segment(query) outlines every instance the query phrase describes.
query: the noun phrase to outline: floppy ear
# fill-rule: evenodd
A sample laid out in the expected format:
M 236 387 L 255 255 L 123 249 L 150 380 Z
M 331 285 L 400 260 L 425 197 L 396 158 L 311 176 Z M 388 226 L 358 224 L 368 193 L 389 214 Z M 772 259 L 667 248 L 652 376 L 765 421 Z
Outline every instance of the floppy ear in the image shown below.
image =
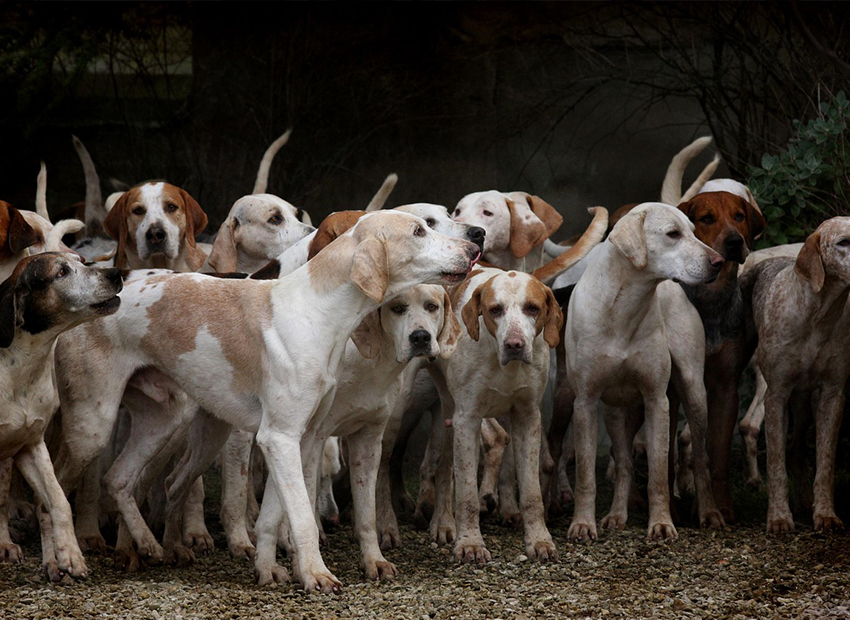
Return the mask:
M 221 225 L 211 250 L 209 257 L 209 263 L 216 271 L 221 273 L 234 272 L 238 270 L 238 255 L 235 238 L 235 230 L 239 225 L 239 221 L 233 217 L 228 217 Z
M 129 232 L 127 224 L 127 212 L 129 201 L 129 197 L 127 191 L 121 195 L 107 214 L 103 223 L 104 229 L 108 235 L 118 242 L 115 254 L 115 267 L 122 269 L 129 269 L 129 263 L 126 254 L 128 242 Z
M 543 330 L 544 340 L 551 348 L 555 348 L 560 341 L 560 336 L 564 321 L 563 313 L 552 291 L 548 286 L 544 286 L 547 300 L 545 324 Z
M 820 232 L 816 231 L 808 237 L 798 255 L 795 265 L 795 270 L 798 275 L 810 283 L 814 292 L 818 294 L 824 285 L 825 273 L 820 250 Z
M 15 208 L 7 204 L 8 215 L 10 221 L 7 240 L 7 244 L 10 250 L 13 255 L 33 245 L 39 241 L 39 237 L 37 231 L 28 223 L 20 212 Z
M 480 336 L 479 330 L 480 300 L 483 289 L 486 282 L 478 286 L 473 293 L 471 297 L 463 307 L 461 313 L 461 317 L 469 335 L 474 341 L 478 341 Z
M 378 303 L 382 301 L 389 283 L 389 268 L 387 251 L 384 240 L 374 237 L 370 237 L 361 242 L 357 247 L 354 256 L 350 274 L 352 282 L 368 297 Z
M 196 247 L 195 237 L 205 229 L 208 223 L 207 216 L 198 203 L 188 192 L 181 188 L 177 188 L 186 206 L 186 212 L 187 228 L 185 234 L 188 244 L 192 247 Z
M 680 203 L 677 208 L 684 213 L 687 218 L 693 223 L 692 213 L 694 204 L 692 200 L 688 200 L 688 201 Z
M 7 348 L 11 346 L 16 329 L 23 323 L 23 307 L 18 299 L 19 293 L 14 285 L 10 284 L 4 289 L 0 287 L 0 348 Z
M 505 197 L 505 199 L 510 215 L 510 250 L 512 255 L 517 258 L 521 258 L 525 256 L 536 246 L 542 243 L 548 236 L 545 224 L 526 206 Z
M 550 236 L 557 231 L 563 222 L 563 218 L 554 207 L 538 197 L 527 194 L 527 199 L 530 205 L 531 210 L 543 223 L 546 229 L 546 237 Z
M 361 355 L 367 359 L 373 359 L 377 357 L 380 352 L 383 338 L 383 331 L 380 316 L 380 309 L 376 309 L 368 314 L 351 334 L 351 338 Z
M 452 355 L 463 332 L 460 324 L 456 317 L 451 304 L 451 300 L 447 291 L 444 291 L 443 306 L 443 325 L 438 337 L 438 344 L 440 351 L 440 357 L 447 359 Z M 476 318 L 476 327 L 477 325 L 477 316 Z
M 607 238 L 637 269 L 643 269 L 647 263 L 647 250 L 644 227 L 646 213 L 642 212 L 623 217 L 614 227 Z

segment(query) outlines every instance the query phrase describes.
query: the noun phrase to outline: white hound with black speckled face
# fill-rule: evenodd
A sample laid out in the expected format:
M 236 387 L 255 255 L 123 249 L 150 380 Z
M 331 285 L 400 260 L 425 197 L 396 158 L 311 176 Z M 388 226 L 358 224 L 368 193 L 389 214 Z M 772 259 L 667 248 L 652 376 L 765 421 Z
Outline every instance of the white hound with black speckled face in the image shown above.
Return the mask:
M 568 380 L 576 396 L 573 415 L 577 474 L 575 513 L 568 534 L 570 539 L 596 539 L 595 484 L 597 405 L 602 400 L 617 467 L 614 500 L 608 515 L 600 522 L 603 528 L 621 529 L 625 526 L 631 473 L 631 448 L 625 433 L 625 408 L 642 400 L 645 409 L 649 470 L 649 539 L 677 537 L 670 513 L 668 478 L 669 410 L 667 391 L 672 371 L 675 383 L 684 387 L 682 396 L 696 445 L 702 446 L 701 460 L 695 468 L 698 496 L 706 499 L 699 504 L 700 522 L 717 528 L 724 523 L 713 501 L 705 456 L 706 395 L 703 380 L 705 337 L 700 317 L 680 287 L 666 279 L 694 285 L 715 280 L 724 259 L 694 236 L 694 226 L 680 210 L 660 203 L 646 203 L 634 209 L 615 225 L 607 240 L 601 244 L 570 298 L 565 331 L 566 366 Z
M 333 398 L 337 370 L 348 339 L 355 327 L 384 301 L 419 283 L 457 283 L 465 277 L 481 253 L 475 244 L 433 233 L 421 218 L 391 211 L 370 213 L 301 268 L 280 280 L 266 281 L 221 279 L 197 274 L 152 275 L 132 281 L 125 289 L 121 311 L 100 328 L 79 330 L 65 355 L 75 363 L 63 365 L 68 388 L 63 395 L 63 405 L 85 413 L 92 428 L 110 428 L 127 381 L 136 369 L 151 366 L 163 371 L 226 428 L 208 441 L 225 442 L 229 425 L 255 432 L 271 473 L 257 526 L 258 535 L 276 535 L 275 503 L 283 503 L 296 552 L 293 562 L 294 575 L 306 590 L 337 591 L 341 584 L 327 569 L 319 553 L 317 527 L 302 471 L 300 439 L 313 414 L 324 415 Z M 282 580 L 289 576 L 280 568 L 272 574 L 260 573 L 260 580 Z M 180 539 L 166 530 L 163 544 L 179 547 Z M 84 387 L 96 375 L 97 395 Z M 123 513 L 133 506 L 120 506 L 125 520 L 134 515 Z M 182 508 L 177 500 L 172 509 Z
M 61 581 L 66 574 L 73 578 L 87 577 L 87 568 L 75 537 L 70 506 L 56 478 L 44 440 L 44 432 L 59 404 L 54 375 L 54 345 L 61 332 L 88 321 L 114 313 L 121 302 L 117 295 L 122 287 L 120 271 L 116 269 L 96 269 L 84 266 L 74 257 L 57 253 L 43 253 L 22 259 L 10 276 L 0 286 L 0 459 L 12 459 L 34 491 L 36 499 L 43 507 L 38 513 L 41 529 L 44 568 L 50 581 Z M 0 547 L 6 557 L 20 559 L 20 549 L 15 550 L 11 540 L 0 540 Z

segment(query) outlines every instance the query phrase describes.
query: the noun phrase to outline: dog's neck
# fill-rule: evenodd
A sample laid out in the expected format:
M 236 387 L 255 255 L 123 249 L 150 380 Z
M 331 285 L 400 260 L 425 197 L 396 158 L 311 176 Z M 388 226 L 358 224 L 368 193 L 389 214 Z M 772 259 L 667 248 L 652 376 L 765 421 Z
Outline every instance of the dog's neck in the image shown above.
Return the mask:
M 695 285 L 681 283 L 681 287 L 700 315 L 705 331 L 708 350 L 711 351 L 715 345 L 737 334 L 743 334 L 744 316 L 743 297 L 738 282 L 738 263 L 726 260 L 717 279 L 711 283 Z
M 530 252 L 523 257 L 517 257 L 512 254 L 509 248 L 505 248 L 497 251 L 492 250 L 483 256 L 483 260 L 506 271 L 512 270 L 526 272 L 530 273 L 547 262 L 544 255 L 544 247 L 542 244 L 532 248 Z
M 36 377 L 46 371 L 52 373 L 54 351 L 58 335 L 63 330 L 51 329 L 34 334 L 32 334 L 18 327 L 9 348 L 0 348 L 0 367 L 12 376 L 25 377 Z M 21 385 L 16 387 L 25 388 Z
M 166 269 L 179 272 L 189 272 L 198 271 L 206 259 L 206 253 L 198 248 L 192 248 L 183 243 L 177 256 L 173 259 L 169 259 L 165 254 L 159 253 L 153 254 L 143 261 L 137 253 L 127 248 L 125 252 L 126 261 L 130 269 Z
M 836 327 L 844 326 L 850 321 L 848 298 L 850 291 L 850 284 L 828 275 L 824 278 L 824 283 L 820 291 L 815 292 L 808 281 L 804 280 L 793 274 L 797 281 L 799 307 L 801 316 L 807 317 L 808 321 L 814 324 L 823 324 L 831 326 L 830 332 L 834 332 Z M 842 327 L 839 331 L 847 331 Z

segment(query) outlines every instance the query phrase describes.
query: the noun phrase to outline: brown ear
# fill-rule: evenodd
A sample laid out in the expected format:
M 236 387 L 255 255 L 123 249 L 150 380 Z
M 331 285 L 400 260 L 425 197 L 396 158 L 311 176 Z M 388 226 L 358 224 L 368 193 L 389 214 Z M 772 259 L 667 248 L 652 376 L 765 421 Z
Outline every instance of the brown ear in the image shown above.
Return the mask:
M 238 255 L 235 237 L 235 230 L 239 225 L 239 221 L 232 217 L 228 217 L 221 225 L 211 250 L 209 257 L 209 263 L 212 268 L 221 273 L 234 272 L 238 270 Z
M 510 249 L 513 256 L 519 258 L 526 256 L 534 247 L 542 243 L 548 237 L 545 225 L 538 218 L 534 216 L 528 208 L 523 205 L 519 205 L 507 197 L 506 202 L 510 215 Z
M 531 210 L 543 223 L 546 229 L 546 237 L 549 237 L 556 232 L 563 222 L 562 217 L 555 208 L 537 196 L 527 195 Z
M 614 227 L 607 238 L 637 269 L 643 269 L 647 263 L 647 249 L 644 228 L 645 212 L 624 216 Z
M 824 285 L 825 277 L 825 273 L 820 250 L 820 232 L 816 231 L 808 237 L 798 255 L 795 265 L 795 272 L 810 283 L 814 292 L 818 294 Z
M 108 235 L 117 241 L 117 248 L 115 254 L 115 267 L 122 269 L 129 269 L 129 262 L 126 255 L 129 233 L 127 223 L 127 211 L 129 203 L 129 193 L 125 192 L 118 199 L 105 217 L 103 224 L 104 229 Z
M 365 295 L 374 301 L 379 303 L 383 300 L 389 281 L 389 268 L 387 251 L 384 240 L 371 236 L 360 243 L 355 252 L 351 269 L 351 280 Z
M 463 307 L 461 313 L 461 317 L 469 335 L 474 341 L 478 341 L 480 336 L 479 327 L 480 303 L 481 295 L 484 287 L 487 283 L 485 282 L 478 286 L 473 293 L 471 297 Z
M 556 348 L 560 340 L 560 336 L 564 321 L 563 313 L 552 291 L 549 287 L 544 285 L 547 303 L 546 310 L 545 325 L 543 330 L 544 340 L 551 348 Z
M 348 230 L 367 212 L 363 211 L 352 210 L 333 213 L 326 217 L 320 224 L 316 231 L 316 233 L 308 248 L 308 260 L 311 259 L 329 244 Z
M 188 192 L 181 188 L 177 188 L 186 206 L 186 218 L 187 222 L 186 239 L 190 247 L 196 247 L 195 237 L 205 229 L 208 223 L 207 216 L 198 203 Z
M 379 354 L 381 349 L 383 337 L 383 331 L 380 316 L 380 309 L 376 309 L 368 314 L 351 334 L 351 338 L 361 355 L 367 359 L 375 359 Z
M 442 328 L 438 337 L 438 343 L 440 350 L 440 357 L 447 359 L 452 355 L 463 332 L 460 324 L 453 310 L 450 297 L 447 291 L 445 291 L 443 301 L 444 306 L 443 311 L 444 315 Z
M 6 243 L 12 255 L 16 254 L 21 251 L 33 245 L 39 241 L 39 236 L 37 231 L 31 226 L 17 209 L 5 202 L 9 219 L 9 225 Z
M 745 205 L 745 210 L 747 214 L 748 226 L 748 234 L 747 243 L 748 247 L 752 248 L 755 241 L 759 239 L 763 233 L 766 227 L 766 220 L 756 202 L 748 190 L 748 194 L 752 199 L 749 201 L 744 201 Z
M 683 212 L 688 219 L 693 222 L 692 215 L 693 208 L 694 206 L 693 199 L 690 200 L 679 204 L 678 203 L 677 208 Z

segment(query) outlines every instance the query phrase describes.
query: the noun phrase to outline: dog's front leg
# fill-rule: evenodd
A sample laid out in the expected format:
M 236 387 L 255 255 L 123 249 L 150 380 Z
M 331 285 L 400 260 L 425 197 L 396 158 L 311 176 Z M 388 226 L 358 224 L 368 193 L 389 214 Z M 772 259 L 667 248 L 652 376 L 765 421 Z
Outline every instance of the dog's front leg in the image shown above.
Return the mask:
M 46 445 L 42 440 L 36 444 L 25 448 L 18 452 L 15 458 L 16 465 L 32 488 L 37 500 L 42 506 L 38 508 L 40 521 L 42 528 L 42 548 L 45 570 L 50 580 L 56 582 L 61 580 L 65 574 L 75 578 L 87 578 L 87 568 L 74 533 L 72 513 L 69 503 L 56 478 Z
M 376 512 L 375 505 L 377 474 L 381 457 L 380 439 L 384 431 L 384 423 L 366 425 L 347 438 L 354 518 L 354 531 L 360 545 L 362 567 L 367 578 L 377 580 L 393 579 L 397 574 L 397 568 L 385 559 L 379 547 L 376 526 Z M 376 413 L 375 419 L 387 419 L 386 413 Z
M 253 433 L 237 429 L 233 429 L 222 451 L 222 496 L 220 518 L 227 540 L 230 553 L 236 558 L 253 558 L 256 549 L 250 538 L 246 515 L 248 505 L 250 462 Z
M 602 408 L 607 430 L 612 442 L 611 451 L 615 467 L 615 478 L 614 493 L 611 507 L 607 515 L 601 521 L 599 526 L 603 529 L 625 529 L 628 517 L 628 507 L 631 488 L 634 478 L 634 463 L 629 433 L 626 429 L 626 417 L 630 414 L 626 408 L 609 406 L 603 403 Z
M 670 425 L 669 414 L 669 402 L 666 394 L 667 380 L 660 391 L 643 394 L 645 409 L 645 424 L 648 446 L 647 452 L 649 475 L 648 489 L 649 507 L 649 524 L 647 536 L 649 540 L 674 539 L 678 537 L 670 512 L 670 494 L 668 478 Z
M 491 560 L 491 556 L 485 545 L 480 531 L 479 522 L 478 488 L 477 479 L 481 418 L 473 413 L 476 407 L 464 407 L 458 402 L 453 415 L 453 467 L 455 482 L 455 519 L 457 527 L 457 539 L 454 549 L 454 556 L 459 562 L 483 564 Z
M 512 442 L 516 466 L 516 471 L 519 489 L 519 497 L 525 533 L 525 552 L 528 557 L 543 562 L 557 560 L 557 551 L 545 523 L 544 507 L 540 483 L 539 462 L 541 439 L 541 412 L 535 405 L 514 406 L 511 411 L 511 424 Z
M 23 553 L 20 547 L 12 541 L 9 528 L 10 513 L 9 506 L 9 500 L 11 493 L 11 479 L 14 462 L 11 457 L 0 462 L 0 562 L 19 562 L 23 561 Z
M 836 449 L 845 400 L 842 386 L 830 389 L 826 386 L 822 388 L 815 418 L 816 426 L 816 470 L 814 484 L 814 503 L 813 508 L 814 530 L 827 532 L 843 528 L 843 523 L 836 515 L 834 507 L 834 484 Z
M 767 483 L 768 499 L 767 532 L 772 533 L 794 532 L 793 519 L 788 502 L 788 477 L 785 462 L 785 448 L 788 427 L 787 410 L 788 394 L 775 388 L 768 379 L 768 386 L 765 398 L 765 433 L 767 453 Z
M 284 430 L 274 427 L 294 414 L 278 410 L 273 414 L 265 410 L 256 441 L 263 451 L 269 468 L 270 478 L 265 497 L 269 496 L 268 487 L 274 487 L 286 513 L 290 526 L 290 534 L 295 551 L 293 568 L 296 578 L 307 591 L 340 592 L 342 584 L 326 567 L 320 554 L 318 528 L 303 475 L 300 445 L 300 433 L 291 428 Z M 260 538 L 269 536 L 270 529 L 274 529 L 274 541 L 277 542 L 277 528 L 280 520 L 278 511 L 269 511 L 261 528 L 258 520 L 258 544 L 258 561 L 260 557 Z M 308 403 L 295 404 L 290 411 L 312 411 L 316 408 Z M 260 520 L 263 520 L 264 505 L 261 509 Z M 268 559 L 264 553 L 264 562 L 268 564 Z M 261 580 L 268 575 L 260 574 Z
M 576 482 L 574 515 L 568 531 L 568 538 L 572 541 L 597 539 L 597 531 L 595 519 L 596 497 L 596 479 L 595 474 L 598 430 L 597 409 L 600 394 L 578 394 L 574 403 L 573 425 L 574 431 L 576 459 Z

